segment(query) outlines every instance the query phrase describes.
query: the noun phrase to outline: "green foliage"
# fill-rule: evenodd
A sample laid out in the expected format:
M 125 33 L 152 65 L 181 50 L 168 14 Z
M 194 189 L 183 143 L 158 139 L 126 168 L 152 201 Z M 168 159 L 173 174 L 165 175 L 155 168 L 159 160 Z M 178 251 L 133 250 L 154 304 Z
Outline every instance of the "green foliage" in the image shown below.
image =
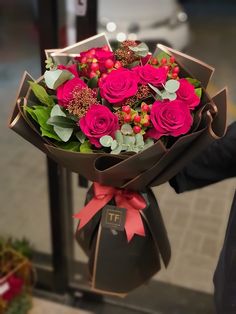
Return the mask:
M 196 88 L 195 91 L 196 95 L 201 99 L 202 93 L 202 88 Z
M 94 77 L 90 79 L 89 79 L 87 83 L 88 87 L 92 89 L 97 87 L 98 85 L 98 76 L 96 76 Z
M 171 79 L 167 81 L 166 84 L 163 85 L 164 89 L 165 90 L 161 90 L 151 84 L 148 84 L 151 88 L 156 94 L 156 98 L 164 100 L 164 99 L 168 99 L 171 101 L 176 99 L 177 95 L 176 96 L 176 91 L 178 90 L 180 85 L 179 81 L 172 79 Z
M 91 145 L 89 141 L 86 140 L 85 142 L 80 145 L 80 152 L 83 153 L 91 153 L 92 151 Z
M 67 70 L 53 69 L 49 71 L 46 71 L 44 74 L 45 84 L 51 89 L 56 89 L 66 81 L 72 78 L 73 78 L 73 74 Z
M 13 300 L 8 307 L 5 313 L 6 314 L 28 314 L 29 311 L 32 307 L 32 300 L 30 296 L 25 293 L 24 293 L 13 299 Z
M 29 82 L 30 86 L 31 87 L 33 92 L 40 102 L 48 106 L 52 106 L 54 105 L 54 101 L 52 97 L 47 93 L 44 87 L 39 84 L 35 82 Z
M 129 49 L 133 51 L 138 56 L 143 57 L 147 56 L 147 55 L 149 51 L 149 49 L 147 45 L 143 42 L 138 45 L 136 46 L 129 46 Z
M 191 78 L 186 78 L 186 80 L 190 83 L 196 88 L 201 87 L 201 82 L 199 80 Z
M 162 51 L 155 56 L 157 59 L 159 63 L 160 63 L 163 58 L 166 58 L 167 59 L 167 63 L 168 61 L 169 63 L 170 55 L 163 51 Z
M 60 143 L 58 146 L 61 148 L 69 151 L 78 152 L 80 151 L 80 143 L 79 143 L 75 141 L 71 141 L 73 142 L 65 143 Z

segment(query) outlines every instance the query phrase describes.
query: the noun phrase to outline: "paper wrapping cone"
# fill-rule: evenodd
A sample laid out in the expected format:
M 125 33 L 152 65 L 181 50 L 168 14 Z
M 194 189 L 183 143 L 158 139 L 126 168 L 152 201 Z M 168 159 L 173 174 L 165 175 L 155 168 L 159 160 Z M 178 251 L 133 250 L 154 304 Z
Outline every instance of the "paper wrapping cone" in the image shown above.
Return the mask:
M 141 236 L 135 235 L 132 241 L 128 242 L 125 231 L 116 231 L 102 226 L 101 221 L 102 210 L 98 213 L 81 229 L 76 234 L 76 239 L 89 258 L 89 267 L 92 283 L 92 289 L 102 293 L 124 295 L 141 285 L 144 282 L 150 279 L 161 267 L 160 259 L 162 258 L 164 265 L 167 266 L 169 262 L 171 254 L 170 246 L 163 220 L 156 200 L 151 190 L 147 189 L 143 195 L 148 206 L 141 212 L 145 229 L 145 237 Z M 92 199 L 93 195 L 93 185 L 87 193 L 86 203 Z M 109 204 L 113 204 L 112 200 Z

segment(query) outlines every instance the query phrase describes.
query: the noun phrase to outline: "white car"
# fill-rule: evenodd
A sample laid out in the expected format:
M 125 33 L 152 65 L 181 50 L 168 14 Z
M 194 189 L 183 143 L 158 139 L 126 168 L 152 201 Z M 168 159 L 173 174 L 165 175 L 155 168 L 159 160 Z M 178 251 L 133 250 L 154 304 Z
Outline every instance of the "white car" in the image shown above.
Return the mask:
M 190 34 L 187 15 L 176 0 L 118 0 L 114 1 L 110 0 L 98 0 L 98 33 L 105 32 L 111 41 L 123 41 L 127 39 L 144 41 L 148 44 L 153 43 L 162 43 L 179 50 L 183 50 L 188 45 Z

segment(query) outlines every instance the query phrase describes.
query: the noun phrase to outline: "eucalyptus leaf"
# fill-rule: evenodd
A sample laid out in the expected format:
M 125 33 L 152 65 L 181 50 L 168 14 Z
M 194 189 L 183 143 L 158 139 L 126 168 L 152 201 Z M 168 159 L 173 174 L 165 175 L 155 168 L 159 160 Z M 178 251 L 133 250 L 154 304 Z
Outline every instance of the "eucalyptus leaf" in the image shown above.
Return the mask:
M 117 148 L 111 151 L 111 154 L 120 154 L 122 150 L 122 145 L 118 145 Z
M 118 142 L 115 140 L 113 140 L 111 145 L 111 149 L 114 150 L 119 146 Z
M 127 135 L 128 136 L 124 136 L 124 144 L 127 145 L 134 145 L 135 143 L 135 136 L 131 136 Z
M 103 136 L 99 139 L 100 144 L 104 147 L 110 147 L 112 145 L 113 139 L 111 136 L 107 135 Z
M 56 89 L 66 81 L 74 77 L 74 75 L 70 72 L 66 70 L 54 69 L 53 70 L 47 71 L 44 73 L 44 77 L 46 85 L 51 89 Z
M 149 51 L 149 50 L 148 46 L 144 43 L 143 42 L 138 45 L 136 46 L 129 46 L 129 49 L 133 51 L 133 53 L 134 51 L 136 55 L 143 57 L 147 56 L 147 55 Z
M 84 143 L 86 138 L 85 134 L 81 131 L 77 132 L 76 131 L 76 135 L 75 133 L 77 139 L 78 139 L 80 143 Z
M 143 146 L 144 144 L 144 142 L 142 134 L 139 133 L 135 135 L 136 143 L 137 146 Z
M 162 94 L 162 99 L 169 99 L 171 101 L 176 99 L 177 97 L 176 93 L 169 93 L 168 91 L 164 91 Z
M 116 130 L 115 137 L 116 141 L 120 144 L 123 144 L 123 135 L 119 129 L 117 132 Z
M 67 128 L 56 126 L 54 126 L 54 130 L 57 135 L 59 136 L 62 141 L 67 142 L 70 138 L 73 132 L 73 128 Z
M 133 134 L 133 130 L 131 126 L 128 124 L 123 124 L 121 128 L 121 132 L 125 135 L 129 135 Z
M 52 116 L 54 117 L 50 117 L 47 121 L 47 124 L 55 126 L 62 128 L 66 128 L 71 129 L 71 128 L 73 129 L 76 125 L 75 121 L 72 120 L 66 117 L 62 116 Z
M 45 88 L 38 84 L 39 83 L 33 82 L 29 82 L 31 88 L 33 92 L 40 102 L 48 106 L 50 106 L 54 105 L 54 102 L 52 97 L 46 92 Z
M 169 80 L 168 80 L 164 86 L 165 90 L 169 92 L 170 93 L 174 93 L 179 89 L 180 85 L 179 81 L 171 79 Z
M 162 92 L 156 87 L 151 84 L 148 84 L 151 89 L 157 94 L 161 97 L 162 97 Z
M 196 88 L 195 90 L 195 94 L 201 99 L 202 93 L 202 88 Z
M 60 137 L 56 134 L 52 126 L 49 126 L 52 128 L 49 130 L 42 127 L 40 127 L 40 129 L 42 136 L 47 136 L 45 137 L 51 138 L 58 141 L 61 141 Z

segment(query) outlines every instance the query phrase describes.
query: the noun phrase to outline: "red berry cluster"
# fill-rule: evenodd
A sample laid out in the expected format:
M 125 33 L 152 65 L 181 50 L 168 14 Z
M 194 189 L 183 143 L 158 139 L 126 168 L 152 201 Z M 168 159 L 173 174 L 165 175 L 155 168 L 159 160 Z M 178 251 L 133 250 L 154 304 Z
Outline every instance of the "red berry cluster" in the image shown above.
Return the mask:
M 157 58 L 153 57 L 150 60 L 150 64 L 154 66 L 160 66 L 165 68 L 168 72 L 168 77 L 172 79 L 177 79 L 180 69 L 177 64 L 176 65 L 175 58 L 172 56 L 168 58 L 163 57 L 159 62 Z
M 141 112 L 138 111 L 133 109 L 128 105 L 122 106 L 123 119 L 124 123 L 133 124 L 133 132 L 136 134 L 140 133 L 142 130 L 149 126 L 150 126 L 150 115 L 148 114 L 150 110 L 150 109 L 149 105 L 143 102 L 141 105 Z
M 76 60 L 79 60 L 81 69 L 84 76 L 89 77 L 87 78 L 100 77 L 104 78 L 108 75 L 106 74 L 110 72 L 114 69 L 117 69 L 122 66 L 122 65 L 120 61 L 114 61 L 110 58 L 101 61 L 96 58 L 96 49 L 91 49 L 87 51 L 87 53 L 81 58 L 76 58 Z M 104 46 L 103 45 L 102 50 L 106 51 L 110 51 L 108 46 Z

